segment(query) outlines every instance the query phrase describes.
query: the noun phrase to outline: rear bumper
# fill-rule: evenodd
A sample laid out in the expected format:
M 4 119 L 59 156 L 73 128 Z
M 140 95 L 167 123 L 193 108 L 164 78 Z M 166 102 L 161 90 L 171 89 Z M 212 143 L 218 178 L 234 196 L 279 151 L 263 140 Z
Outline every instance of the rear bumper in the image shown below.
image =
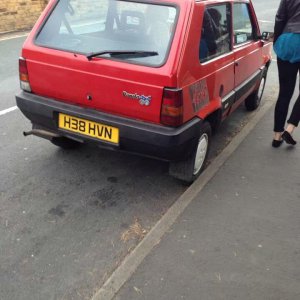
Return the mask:
M 16 96 L 17 105 L 22 112 L 34 125 L 54 133 L 83 142 L 91 142 L 96 143 L 101 147 L 110 148 L 117 150 L 136 153 L 145 156 L 149 156 L 165 160 L 181 160 L 187 157 L 194 148 L 198 140 L 202 120 L 196 118 L 188 122 L 177 128 L 173 128 L 139 121 L 104 113 L 99 111 L 65 103 L 25 92 L 22 92 Z M 119 128 L 119 144 L 117 145 L 97 139 L 64 130 L 58 128 L 58 113 L 62 113 L 100 123 L 106 125 Z

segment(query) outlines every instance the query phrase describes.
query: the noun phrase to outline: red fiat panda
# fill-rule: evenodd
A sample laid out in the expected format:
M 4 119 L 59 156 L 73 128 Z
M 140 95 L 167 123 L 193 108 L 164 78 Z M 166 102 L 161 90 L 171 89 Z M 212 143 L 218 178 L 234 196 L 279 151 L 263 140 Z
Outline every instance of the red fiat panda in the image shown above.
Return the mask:
M 191 183 L 199 174 L 203 168 L 210 144 L 211 132 L 225 118 L 243 102 L 248 110 L 255 110 L 260 102 L 264 88 L 267 72 L 271 59 L 271 44 L 263 41 L 251 1 L 247 0 L 136 0 L 132 1 L 116 0 L 51 0 L 24 44 L 19 64 L 22 92 L 16 96 L 17 105 L 27 118 L 31 120 L 34 129 L 24 135 L 33 134 L 48 139 L 57 146 L 68 148 L 87 142 L 94 142 L 100 146 L 126 151 L 170 161 L 170 175 Z

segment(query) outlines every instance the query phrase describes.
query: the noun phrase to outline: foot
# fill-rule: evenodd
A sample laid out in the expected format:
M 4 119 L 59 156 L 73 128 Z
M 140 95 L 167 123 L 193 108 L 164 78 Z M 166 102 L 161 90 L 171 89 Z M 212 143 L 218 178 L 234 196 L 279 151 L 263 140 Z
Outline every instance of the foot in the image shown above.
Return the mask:
M 273 139 L 272 143 L 272 147 L 276 148 L 280 147 L 283 142 L 283 140 L 277 140 Z
M 284 131 L 282 135 L 282 139 L 288 144 L 292 145 L 296 145 L 297 142 L 293 139 L 292 135 L 287 131 Z
M 282 135 L 282 132 L 274 132 L 274 137 L 272 143 L 272 147 L 276 148 L 280 147 L 283 142 L 281 135 Z

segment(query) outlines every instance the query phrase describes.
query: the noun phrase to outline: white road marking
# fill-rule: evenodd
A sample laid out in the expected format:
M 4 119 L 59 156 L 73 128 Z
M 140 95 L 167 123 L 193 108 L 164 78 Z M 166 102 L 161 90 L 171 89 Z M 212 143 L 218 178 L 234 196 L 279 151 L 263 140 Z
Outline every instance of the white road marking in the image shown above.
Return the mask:
M 28 32 L 27 32 L 23 34 L 11 35 L 7 35 L 5 38 L 5 36 L 1 38 L 0 36 L 0 42 L 3 41 L 14 39 L 24 37 L 28 35 Z
M 259 21 L 259 22 L 266 23 L 268 23 L 273 24 L 274 22 L 274 21 L 260 20 Z
M 16 106 L 12 106 L 14 107 L 11 107 L 7 109 L 0 111 L 0 116 L 3 115 L 4 115 L 17 109 L 19 108 Z

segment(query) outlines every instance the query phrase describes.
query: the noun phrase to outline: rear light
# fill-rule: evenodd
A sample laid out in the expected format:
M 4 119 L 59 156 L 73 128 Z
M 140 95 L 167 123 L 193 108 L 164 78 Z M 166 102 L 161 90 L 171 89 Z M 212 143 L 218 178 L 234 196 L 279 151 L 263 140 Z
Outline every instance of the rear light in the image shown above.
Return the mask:
M 19 60 L 19 70 L 20 86 L 22 90 L 29 92 L 31 92 L 31 87 L 30 87 L 28 71 L 27 66 L 26 60 L 24 58 L 20 57 Z
M 182 90 L 180 89 L 173 89 L 165 88 L 164 90 L 163 97 L 161 113 L 161 123 L 165 125 L 173 126 L 175 127 L 181 125 L 183 122 L 183 97 Z

